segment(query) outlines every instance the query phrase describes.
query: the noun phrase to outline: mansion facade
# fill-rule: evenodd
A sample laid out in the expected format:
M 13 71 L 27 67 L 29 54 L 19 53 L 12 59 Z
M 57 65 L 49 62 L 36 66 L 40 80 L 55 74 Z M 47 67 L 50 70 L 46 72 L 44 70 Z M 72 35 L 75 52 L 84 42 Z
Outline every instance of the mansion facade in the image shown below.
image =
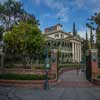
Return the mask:
M 64 63 L 68 62 L 72 62 L 75 63 L 73 62 L 77 63 L 81 62 L 82 50 L 82 40 L 80 36 L 76 35 L 75 36 L 70 33 L 64 32 L 62 29 L 62 25 L 60 24 L 58 24 L 56 25 L 45 29 L 44 34 L 45 35 L 47 36 L 47 42 L 48 46 L 56 51 L 59 50 L 60 52 L 60 59 L 59 57 L 60 62 L 66 62 Z

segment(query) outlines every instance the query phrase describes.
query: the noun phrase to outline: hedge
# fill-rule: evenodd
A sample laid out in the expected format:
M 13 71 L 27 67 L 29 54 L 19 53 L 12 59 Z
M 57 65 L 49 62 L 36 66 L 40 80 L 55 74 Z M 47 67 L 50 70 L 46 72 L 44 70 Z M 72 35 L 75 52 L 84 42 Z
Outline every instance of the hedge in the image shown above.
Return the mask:
M 0 74 L 0 79 L 4 79 L 13 80 L 44 80 L 45 79 L 45 75 L 26 75 L 12 74 Z

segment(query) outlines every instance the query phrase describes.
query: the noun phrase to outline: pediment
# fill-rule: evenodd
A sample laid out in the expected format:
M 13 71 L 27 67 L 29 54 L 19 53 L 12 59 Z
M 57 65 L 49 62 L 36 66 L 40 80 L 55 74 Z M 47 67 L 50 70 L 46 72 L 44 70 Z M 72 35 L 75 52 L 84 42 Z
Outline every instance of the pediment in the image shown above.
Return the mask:
M 64 39 L 70 36 L 71 35 L 62 31 L 57 31 L 52 33 L 47 34 L 49 38 L 50 37 L 56 39 L 64 38 L 62 39 Z

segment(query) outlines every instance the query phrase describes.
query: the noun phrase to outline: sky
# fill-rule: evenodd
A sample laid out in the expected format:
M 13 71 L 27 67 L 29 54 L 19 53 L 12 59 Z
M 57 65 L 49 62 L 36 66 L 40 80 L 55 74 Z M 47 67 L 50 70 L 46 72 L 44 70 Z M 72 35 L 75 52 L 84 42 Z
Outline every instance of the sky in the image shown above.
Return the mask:
M 86 28 L 86 24 L 88 21 L 87 19 L 91 17 L 95 12 L 99 12 L 100 10 L 100 0 L 18 0 L 21 1 L 23 4 L 23 6 L 26 11 L 31 14 L 34 14 L 37 19 L 40 20 L 40 27 L 43 32 L 44 30 L 44 28 L 55 25 L 55 24 L 60 23 L 63 25 L 63 30 L 66 32 L 72 32 L 73 23 L 75 22 L 76 24 L 76 26 L 78 33 L 79 34 L 84 37 L 85 37 L 86 30 L 89 30 Z M 62 19 L 58 20 L 59 16 Z M 5 0 L 0 0 L 0 1 L 4 1 Z

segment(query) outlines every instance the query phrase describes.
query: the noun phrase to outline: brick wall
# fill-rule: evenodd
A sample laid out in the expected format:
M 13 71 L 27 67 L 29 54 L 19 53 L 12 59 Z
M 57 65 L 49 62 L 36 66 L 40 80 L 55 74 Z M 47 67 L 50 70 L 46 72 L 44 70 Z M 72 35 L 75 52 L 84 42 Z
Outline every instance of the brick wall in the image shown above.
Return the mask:
M 6 73 L 19 74 L 36 74 L 41 75 L 45 74 L 45 70 L 41 69 L 0 69 L 0 73 Z M 50 74 L 50 69 L 49 72 Z

